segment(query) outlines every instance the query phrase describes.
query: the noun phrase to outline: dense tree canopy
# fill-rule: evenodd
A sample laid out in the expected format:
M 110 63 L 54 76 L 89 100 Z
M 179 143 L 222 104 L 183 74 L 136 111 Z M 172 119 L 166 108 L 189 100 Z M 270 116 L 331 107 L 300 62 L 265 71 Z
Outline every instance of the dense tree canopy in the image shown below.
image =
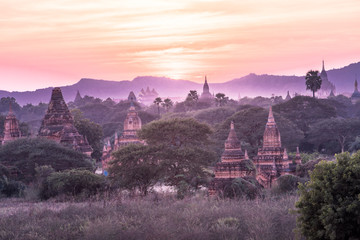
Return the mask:
M 145 195 L 150 187 L 160 180 L 168 185 L 175 186 L 179 189 L 184 184 L 195 188 L 207 178 L 208 174 L 204 169 L 210 162 L 214 161 L 215 155 L 208 147 L 209 140 L 209 136 L 212 132 L 209 126 L 198 122 L 194 119 L 172 119 L 166 120 L 155 121 L 143 127 L 139 132 L 139 137 L 145 140 L 148 146 L 128 146 L 119 150 L 113 154 L 114 159 L 110 164 L 110 172 L 115 181 L 119 181 L 121 185 L 130 189 L 137 188 Z
M 338 239 L 358 239 L 360 235 L 360 230 L 359 226 L 360 222 L 360 151 L 351 156 L 347 153 L 336 155 L 337 162 L 322 162 L 317 165 L 311 175 L 311 180 L 303 185 L 300 185 L 300 198 L 296 205 L 298 209 L 298 224 L 302 234 L 309 240 Z
M 13 174 L 11 175 L 14 179 L 26 182 L 30 182 L 34 180 L 35 170 L 37 166 L 47 165 L 51 166 L 54 170 L 58 171 L 75 168 L 83 168 L 91 170 L 93 169 L 93 165 L 90 159 L 85 155 L 62 146 L 53 141 L 39 138 L 25 138 L 12 141 L 4 145 L 0 149 L 0 164 L 10 168 Z

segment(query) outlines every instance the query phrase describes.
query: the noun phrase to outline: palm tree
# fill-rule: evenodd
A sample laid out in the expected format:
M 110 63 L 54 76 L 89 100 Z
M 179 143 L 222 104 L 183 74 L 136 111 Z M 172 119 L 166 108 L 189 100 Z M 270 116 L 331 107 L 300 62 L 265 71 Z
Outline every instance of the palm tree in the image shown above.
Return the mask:
M 227 103 L 228 99 L 228 97 L 226 97 L 224 93 L 217 93 L 215 96 L 215 100 L 217 105 L 221 107 L 222 106 L 223 106 Z
M 319 71 L 309 70 L 311 71 L 308 71 L 305 78 L 306 80 L 306 88 L 307 90 L 311 90 L 313 92 L 313 96 L 315 99 L 315 92 L 321 88 L 322 80 L 320 76 L 319 75 Z
M 159 97 L 157 97 L 154 101 L 153 103 L 158 106 L 158 115 L 160 115 L 160 104 L 162 103 L 162 99 Z
M 171 99 L 167 98 L 163 101 L 162 106 L 164 107 L 166 111 L 167 112 L 173 105 L 173 103 Z

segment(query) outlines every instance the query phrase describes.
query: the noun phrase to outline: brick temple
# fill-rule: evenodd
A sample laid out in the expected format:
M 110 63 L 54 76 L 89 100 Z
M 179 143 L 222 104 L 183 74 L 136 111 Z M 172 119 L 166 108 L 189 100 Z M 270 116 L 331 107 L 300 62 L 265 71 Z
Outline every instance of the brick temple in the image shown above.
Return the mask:
M 252 162 L 248 158 L 247 153 L 242 151 L 240 141 L 237 136 L 234 128 L 234 124 L 235 123 L 231 122 L 230 127 L 230 131 L 227 139 L 225 142 L 225 149 L 221 157 L 221 161 L 216 164 L 214 171 L 215 175 L 214 179 L 210 185 L 209 190 L 209 195 L 214 195 L 218 189 L 221 189 L 225 184 L 230 183 L 233 179 L 237 178 L 241 178 L 249 176 L 255 176 L 255 170 Z
M 57 87 L 53 89 L 47 112 L 46 113 L 42 121 L 38 136 L 53 140 L 65 146 L 90 156 L 93 150 L 89 144 L 86 138 L 81 135 L 75 127 L 73 118 L 65 102 L 60 88 Z
M 115 132 L 114 139 L 114 144 L 113 148 L 109 140 L 106 145 L 105 144 L 103 150 L 102 161 L 103 169 L 107 169 L 107 162 L 111 160 L 111 153 L 121 148 L 130 144 L 144 144 L 144 141 L 140 140 L 137 135 L 137 131 L 141 129 L 142 125 L 142 122 L 140 117 L 139 117 L 134 105 L 132 101 L 131 100 L 131 105 L 129 109 L 123 125 L 123 132 L 121 136 L 118 136 L 117 132 Z
M 274 118 L 271 105 L 270 107 L 268 118 L 265 129 L 263 139 L 263 145 L 260 149 L 259 147 L 257 156 L 253 159 L 255 164 L 257 173 L 256 178 L 260 184 L 266 188 L 270 188 L 277 179 L 279 177 L 283 175 L 291 174 L 295 173 L 296 169 L 296 165 L 301 163 L 301 158 L 299 153 L 299 149 L 297 147 L 297 153 L 295 159 L 290 159 L 285 148 L 282 147 L 281 142 L 281 137 Z
M 0 139 L 1 144 L 4 144 L 10 141 L 17 139 L 21 137 L 21 132 L 19 126 L 19 122 L 16 117 L 13 111 L 12 112 L 11 104 L 9 107 L 9 111 L 5 119 L 4 124 L 4 128 L 3 137 L 4 138 Z

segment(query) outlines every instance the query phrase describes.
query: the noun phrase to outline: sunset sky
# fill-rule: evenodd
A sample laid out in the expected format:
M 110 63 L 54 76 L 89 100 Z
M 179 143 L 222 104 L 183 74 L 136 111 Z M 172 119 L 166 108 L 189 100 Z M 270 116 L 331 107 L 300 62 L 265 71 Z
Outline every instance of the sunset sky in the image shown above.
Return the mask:
M 0 77 L 1 81 L 0 90 L 32 90 L 44 87 L 70 85 L 85 77 L 112 80 L 131 80 L 137 76 L 149 75 L 156 76 L 163 76 L 200 82 L 206 73 L 210 82 L 224 82 L 250 73 L 269 74 L 304 75 L 308 69 L 321 69 L 321 62 L 324 58 L 327 69 L 338 68 L 360 60 L 360 0 L 301 0 L 297 1 L 281 0 L 274 1 L 264 0 L 95 0 L 0 0 Z

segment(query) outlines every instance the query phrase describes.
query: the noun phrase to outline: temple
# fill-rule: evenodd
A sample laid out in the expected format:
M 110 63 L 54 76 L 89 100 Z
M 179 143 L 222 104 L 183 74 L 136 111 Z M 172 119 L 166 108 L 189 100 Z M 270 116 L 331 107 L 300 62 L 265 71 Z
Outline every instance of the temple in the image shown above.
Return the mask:
M 285 99 L 285 101 L 291 100 L 291 95 L 290 97 L 289 91 L 287 91 L 287 95 Z
M 74 104 L 77 105 L 81 105 L 83 101 L 83 100 L 80 94 L 79 90 L 77 90 L 77 92 L 76 96 L 74 100 Z
M 79 134 L 78 130 L 75 127 L 73 118 L 65 102 L 60 88 L 57 87 L 52 90 L 52 94 L 47 111 L 42 122 L 41 126 L 39 130 L 39 137 L 43 137 L 48 139 L 53 140 L 65 146 L 90 156 L 93 150 L 89 144 L 86 138 Z
M 107 169 L 107 163 L 111 158 L 111 153 L 121 148 L 130 144 L 144 144 L 144 141 L 140 140 L 137 135 L 137 131 L 141 129 L 142 125 L 142 123 L 137 111 L 136 111 L 135 107 L 131 101 L 131 105 L 129 109 L 126 117 L 124 121 L 124 127 L 123 132 L 121 136 L 118 136 L 117 132 L 115 132 L 114 137 L 114 145 L 112 148 L 109 140 L 103 149 L 102 161 L 103 169 Z
M 21 132 L 19 128 L 19 123 L 13 111 L 12 112 L 11 104 L 9 107 L 9 111 L 5 119 L 4 124 L 4 131 L 3 138 L 1 142 L 3 144 L 4 144 L 10 141 L 17 139 L 21 137 Z
M 225 184 L 230 183 L 233 179 L 238 178 L 243 178 L 249 176 L 255 176 L 255 169 L 251 161 L 248 157 L 246 150 L 244 154 L 241 148 L 241 144 L 236 134 L 234 127 L 234 123 L 232 121 L 230 127 L 230 131 L 227 139 L 225 142 L 225 149 L 221 157 L 221 161 L 216 164 L 214 171 L 215 175 L 214 179 L 210 185 L 209 190 L 209 195 L 214 195 L 218 190 L 222 189 Z
M 136 97 L 133 91 L 132 90 L 129 94 L 128 99 L 128 101 L 135 102 L 137 101 Z
M 351 100 L 354 105 L 356 103 L 359 102 L 360 98 L 360 92 L 358 90 L 358 85 L 357 78 L 355 75 L 354 91 L 352 95 L 351 96 Z
M 154 101 L 159 95 L 156 91 L 155 89 L 152 89 L 151 92 L 148 86 L 145 92 L 142 88 L 139 94 L 139 102 L 140 102 L 146 105 L 150 105 L 153 104 Z
M 281 144 L 281 137 L 274 118 L 271 105 L 270 108 L 268 118 L 265 128 L 263 139 L 263 146 L 258 149 L 258 154 L 254 159 L 254 163 L 257 171 L 256 178 L 260 184 L 266 188 L 270 188 L 279 176 L 295 173 L 296 165 L 301 163 L 301 160 L 298 148 L 297 149 L 297 153 L 295 159 L 290 159 L 287 153 L 286 149 L 283 148 Z
M 336 89 L 333 83 L 331 83 L 328 79 L 327 72 L 325 71 L 324 60 L 322 66 L 322 72 L 321 70 L 320 76 L 322 80 L 321 88 L 319 89 L 317 93 L 319 98 L 326 98 L 330 95 L 331 91 L 334 93 L 335 93 Z
M 210 93 L 209 88 L 208 81 L 207 83 L 207 78 L 205 75 L 205 81 L 203 87 L 203 91 L 201 95 L 199 100 L 201 101 L 205 101 L 212 102 L 214 100 L 214 96 Z

